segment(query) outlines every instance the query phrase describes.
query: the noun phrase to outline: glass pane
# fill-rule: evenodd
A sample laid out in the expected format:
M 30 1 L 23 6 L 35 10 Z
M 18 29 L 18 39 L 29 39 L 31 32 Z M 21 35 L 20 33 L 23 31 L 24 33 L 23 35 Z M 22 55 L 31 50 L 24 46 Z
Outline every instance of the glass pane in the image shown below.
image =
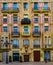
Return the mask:
M 5 22 L 7 22 L 7 18 L 3 18 L 3 22 L 7 23 Z
M 45 31 L 48 31 L 48 26 L 45 26 Z
M 48 18 L 44 18 L 44 21 L 48 21 Z
M 29 40 L 23 40 L 23 44 L 25 45 L 29 45 Z
M 44 4 L 44 10 L 48 10 L 48 3 L 46 1 Z
M 17 17 L 13 17 L 13 21 L 16 22 L 17 22 L 18 18 L 17 20 Z
M 28 26 L 24 26 L 24 32 L 28 32 Z
M 38 22 L 38 18 L 34 18 L 34 22 Z
M 51 38 L 49 36 L 48 40 L 48 44 L 50 47 L 51 43 Z
M 36 1 L 34 4 L 34 9 L 38 10 L 38 3 Z
M 38 40 L 34 40 L 34 45 L 40 45 L 40 41 Z
M 12 41 L 13 47 L 14 48 L 19 48 L 19 40 L 15 39 Z
M 34 32 L 38 32 L 38 26 L 34 26 Z
M 24 9 L 28 9 L 28 3 L 24 3 Z
M 12 31 L 17 32 L 18 32 L 18 27 L 16 25 L 13 29 L 15 30 Z
M 13 10 L 17 10 L 18 9 L 17 4 L 18 3 L 13 3 Z
M 3 27 L 3 31 L 6 32 L 8 31 L 8 28 L 7 27 Z
M 3 3 L 3 10 L 7 10 L 8 8 L 8 7 L 7 3 Z

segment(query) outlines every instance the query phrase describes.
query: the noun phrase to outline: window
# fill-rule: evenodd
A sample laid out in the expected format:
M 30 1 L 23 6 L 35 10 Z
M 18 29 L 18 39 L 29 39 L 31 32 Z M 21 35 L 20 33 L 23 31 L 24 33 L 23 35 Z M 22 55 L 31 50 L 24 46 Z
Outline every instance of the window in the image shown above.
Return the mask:
M 13 16 L 13 20 L 15 24 L 18 20 L 18 18 L 16 14 L 14 15 Z
M 13 27 L 13 31 L 14 33 L 18 32 L 18 27 L 16 26 Z
M 45 32 L 48 31 L 49 26 L 44 26 L 44 30 Z
M 8 37 L 4 37 L 6 38 L 4 39 L 8 41 Z
M 3 29 L 4 32 L 8 32 L 8 27 L 6 26 L 4 26 Z
M 17 10 L 18 9 L 18 5 L 15 1 L 15 3 L 13 3 L 13 10 Z
M 34 22 L 38 23 L 36 22 L 38 22 L 38 18 L 34 18 Z
M 3 10 L 8 10 L 8 6 L 7 3 L 3 3 Z
M 4 48 L 4 39 L 1 40 L 1 46 L 2 44 L 1 48 Z
M 16 23 L 18 20 L 18 18 L 17 17 L 13 17 L 13 21 Z
M 37 10 L 38 10 L 38 2 L 34 2 L 34 9 Z
M 47 37 L 45 35 L 44 40 L 44 45 L 47 45 Z
M 12 41 L 12 47 L 15 48 L 19 48 L 19 40 L 15 39 L 13 40 Z
M 34 26 L 34 32 L 38 32 L 39 27 L 38 26 Z
M 24 5 L 24 10 L 27 10 L 28 8 L 28 3 L 25 2 Z
M 3 23 L 7 23 L 7 18 L 3 18 Z
M 48 40 L 48 46 L 51 46 L 51 37 L 49 35 Z
M 24 26 L 24 32 L 28 32 L 28 26 Z
M 44 21 L 47 22 L 48 20 L 48 18 L 44 18 Z
M 48 10 L 48 2 L 44 2 L 44 10 Z
M 40 48 L 40 40 L 34 40 L 33 42 L 34 44 L 33 43 L 34 48 Z
M 28 45 L 29 47 L 30 43 L 28 39 L 24 39 L 26 40 L 23 40 L 23 45 Z

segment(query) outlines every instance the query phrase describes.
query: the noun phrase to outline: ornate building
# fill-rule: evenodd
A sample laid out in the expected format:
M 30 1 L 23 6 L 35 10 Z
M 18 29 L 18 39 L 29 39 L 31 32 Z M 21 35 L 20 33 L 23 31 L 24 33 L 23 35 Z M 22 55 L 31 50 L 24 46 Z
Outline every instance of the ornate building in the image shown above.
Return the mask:
M 51 61 L 53 61 L 53 17 L 52 19 L 53 15 L 53 0 L 0 0 L 0 61 L 5 62 L 9 62 L 20 61 L 20 57 L 21 58 L 23 62 L 31 62 L 29 61 L 33 62 L 40 61 L 42 62 L 46 60 Z

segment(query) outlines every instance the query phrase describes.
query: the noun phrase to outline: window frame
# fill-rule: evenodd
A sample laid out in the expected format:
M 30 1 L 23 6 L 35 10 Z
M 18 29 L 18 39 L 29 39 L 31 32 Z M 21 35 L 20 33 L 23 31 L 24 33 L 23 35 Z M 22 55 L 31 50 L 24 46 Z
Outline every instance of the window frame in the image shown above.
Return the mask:
M 8 32 L 8 27 L 6 26 L 3 27 L 3 30 L 4 32 Z M 4 29 L 5 28 L 5 29 Z M 5 30 L 5 31 L 4 30 Z
M 17 39 L 13 39 L 12 42 L 12 47 L 13 49 L 18 48 L 19 48 L 19 40 Z M 13 43 L 13 41 L 14 41 L 14 42 Z M 15 45 L 15 43 L 16 43 L 16 44 Z
M 28 10 L 28 3 L 26 2 L 24 2 L 23 5 L 24 10 Z
M 23 45 L 25 45 L 29 46 L 30 44 L 30 43 L 29 39 L 24 39 L 23 41 Z
M 27 32 L 28 32 L 28 27 L 28 26 L 25 26 L 24 25 L 24 32 Z M 27 27 L 26 29 L 25 27 L 26 27 Z M 27 30 L 27 31 L 26 31 L 26 30 Z

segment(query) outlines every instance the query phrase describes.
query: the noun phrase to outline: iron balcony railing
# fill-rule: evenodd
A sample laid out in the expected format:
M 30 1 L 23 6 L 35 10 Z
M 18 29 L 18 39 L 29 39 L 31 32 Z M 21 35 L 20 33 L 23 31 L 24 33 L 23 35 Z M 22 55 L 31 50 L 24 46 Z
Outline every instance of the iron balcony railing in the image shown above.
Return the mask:
M 49 12 L 50 11 L 50 7 L 41 7 L 43 8 L 37 7 L 39 8 L 34 8 L 31 10 L 35 13 L 36 12 L 40 13 L 40 12 L 44 13 L 42 12 Z
M 40 48 L 40 45 L 33 45 L 34 48 Z
M 3 8 L 1 9 L 2 13 L 18 13 L 19 12 L 19 8 L 15 9 L 11 8 L 8 8 L 6 9 Z
M 19 36 L 20 34 L 20 32 L 12 32 L 12 34 L 10 35 L 15 36 Z
M 41 32 L 35 32 L 35 31 L 31 34 L 34 36 L 40 36 L 41 34 Z

